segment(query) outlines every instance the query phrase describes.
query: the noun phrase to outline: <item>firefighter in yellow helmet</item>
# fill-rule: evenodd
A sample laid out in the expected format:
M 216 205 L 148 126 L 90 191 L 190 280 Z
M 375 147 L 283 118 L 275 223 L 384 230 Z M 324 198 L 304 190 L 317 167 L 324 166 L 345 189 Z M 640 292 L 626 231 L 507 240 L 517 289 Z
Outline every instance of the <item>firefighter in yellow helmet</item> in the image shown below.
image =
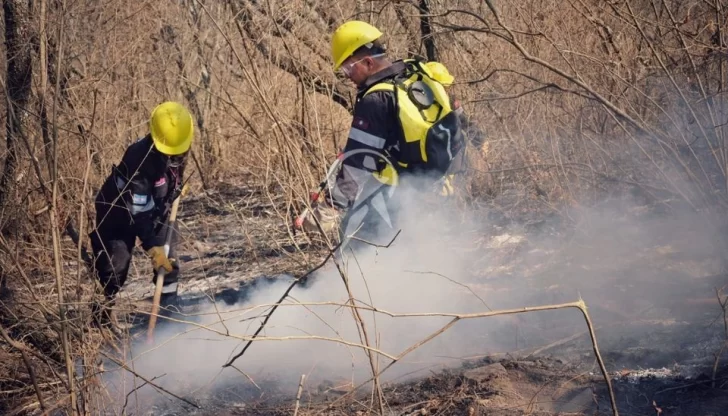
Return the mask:
M 111 308 L 116 294 L 126 282 L 136 238 L 140 239 L 142 247 L 151 258 L 153 282 L 158 269 L 164 268 L 165 274 L 161 306 L 171 306 L 176 299 L 179 268 L 174 258 L 177 229 L 173 234 L 168 256 L 164 248 L 166 232 L 166 222 L 172 203 L 183 191 L 183 176 L 188 153 L 194 137 L 194 122 L 190 113 L 183 105 L 168 100 L 155 107 L 149 120 L 149 133 L 130 145 L 126 150 L 119 164 L 112 167 L 111 171 L 95 198 L 96 220 L 95 228 L 89 235 L 94 255 L 96 276 L 104 289 L 106 302 L 93 304 L 93 318 L 96 325 L 107 326 L 111 323 Z
M 358 90 L 347 142 L 343 151 L 344 157 L 332 196 L 345 201 L 342 205 L 351 207 L 361 195 L 363 183 L 369 182 L 372 176 L 387 187 L 400 185 L 412 177 L 430 177 L 434 185 L 451 174 L 465 144 L 461 126 L 464 115 L 459 103 L 449 97 L 444 87 L 451 85 L 454 79 L 442 63 L 408 59 L 396 60 L 389 59 L 381 30 L 364 21 L 348 21 L 337 28 L 331 39 L 333 70 L 341 73 L 356 85 Z M 396 222 L 393 211 L 374 207 L 370 211 L 375 211 L 388 224 Z M 426 84 L 414 82 L 424 78 L 417 74 L 425 74 Z M 372 202 L 380 197 L 372 193 Z M 440 129 L 445 132 L 434 139 Z M 347 227 L 345 218 L 341 227 Z M 384 194 L 393 195 L 385 189 Z M 386 156 L 378 158 L 377 153 Z

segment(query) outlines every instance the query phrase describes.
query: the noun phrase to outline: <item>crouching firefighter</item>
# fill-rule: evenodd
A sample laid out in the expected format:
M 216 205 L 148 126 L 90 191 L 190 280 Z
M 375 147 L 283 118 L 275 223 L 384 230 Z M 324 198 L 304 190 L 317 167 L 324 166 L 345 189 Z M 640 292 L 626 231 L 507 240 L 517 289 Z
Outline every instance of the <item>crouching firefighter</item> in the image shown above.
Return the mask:
M 112 167 L 112 171 L 103 184 L 95 199 L 96 227 L 89 235 L 94 255 L 94 265 L 96 276 L 104 289 L 105 303 L 93 305 L 93 318 L 97 325 L 108 326 L 112 323 L 111 312 L 115 296 L 126 281 L 136 241 L 139 237 L 141 246 L 151 259 L 152 267 L 152 283 L 156 278 L 156 273 L 161 267 L 165 270 L 163 292 L 159 305 L 166 307 L 176 304 L 179 269 L 175 256 L 175 248 L 179 233 L 174 226 L 168 254 L 164 253 L 167 230 L 167 221 L 173 201 L 183 192 L 183 177 L 188 151 L 192 143 L 194 132 L 192 116 L 185 107 L 175 102 L 164 102 L 153 109 L 149 122 L 149 133 L 129 146 L 126 150 L 119 165 Z
M 396 189 L 406 184 L 422 191 L 430 193 L 437 188 L 444 188 L 443 195 L 449 191 L 446 183 L 459 168 L 458 161 L 462 159 L 465 142 L 462 130 L 463 110 L 448 95 L 443 84 L 450 85 L 452 77 L 440 63 L 410 59 L 391 61 L 387 58 L 381 32 L 370 24 L 359 21 L 350 21 L 341 25 L 333 34 L 331 48 L 335 71 L 340 71 L 358 87 L 351 128 L 343 153 L 342 166 L 331 194 L 333 199 L 344 200 L 347 212 L 340 229 L 342 241 L 356 232 L 355 239 L 369 240 L 376 235 L 378 243 L 386 242 L 381 233 L 385 230 L 392 236 L 396 233 L 402 197 L 398 198 Z

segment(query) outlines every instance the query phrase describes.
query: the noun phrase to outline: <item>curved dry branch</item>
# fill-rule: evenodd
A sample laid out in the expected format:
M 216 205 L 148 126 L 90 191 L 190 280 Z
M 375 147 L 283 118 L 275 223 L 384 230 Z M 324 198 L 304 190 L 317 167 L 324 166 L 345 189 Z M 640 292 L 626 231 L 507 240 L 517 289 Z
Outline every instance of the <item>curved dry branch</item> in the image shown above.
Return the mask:
M 651 135 L 648 128 L 625 112 L 603 96 L 592 87 L 582 80 L 573 75 L 567 73 L 554 65 L 539 58 L 529 53 L 521 43 L 517 40 L 513 31 L 505 25 L 491 0 L 484 0 L 495 18 L 498 24 L 509 36 L 498 35 L 502 38 L 505 39 L 513 46 L 517 49 L 523 58 L 544 68 L 587 91 L 591 95 L 598 101 L 617 116 L 625 120 L 632 126 L 644 134 Z
M 616 403 L 616 398 L 609 375 L 600 352 L 597 342 L 592 321 L 588 313 L 586 305 L 582 299 L 575 302 L 560 304 L 491 311 L 487 312 L 462 314 L 450 313 L 403 313 L 403 314 L 388 312 L 375 308 L 368 308 L 356 307 L 356 308 L 376 310 L 378 312 L 394 317 L 431 316 L 448 316 L 453 318 L 450 322 L 426 337 L 421 341 L 409 347 L 396 356 L 394 360 L 381 371 L 373 377 L 357 386 L 348 393 L 330 404 L 330 407 L 352 394 L 356 390 L 382 375 L 388 369 L 403 358 L 410 353 L 443 333 L 461 319 L 472 319 L 532 312 L 562 309 L 575 308 L 580 310 L 583 315 L 590 334 L 593 350 L 603 376 L 607 386 L 611 404 L 613 416 L 619 415 Z
M 236 24 L 242 23 L 242 27 L 249 38 L 253 40 L 258 51 L 267 59 L 272 62 L 280 68 L 298 79 L 306 85 L 312 86 L 317 93 L 325 95 L 329 97 L 336 103 L 348 111 L 352 111 L 347 94 L 336 86 L 330 85 L 321 79 L 321 77 L 313 72 L 307 67 L 298 65 L 291 55 L 273 56 L 270 45 L 263 39 L 255 34 L 260 32 L 254 25 L 251 15 L 251 11 L 248 9 L 247 2 L 238 6 L 232 0 L 230 3 L 236 17 Z M 240 6 L 246 8 L 241 10 Z
M 398 354 L 392 354 L 362 343 L 351 342 L 344 339 L 312 335 L 300 336 L 257 337 L 260 329 L 252 336 L 239 335 L 226 333 L 204 325 L 186 321 L 170 319 L 175 322 L 186 323 L 200 329 L 204 329 L 224 337 L 249 341 L 248 345 L 254 341 L 314 340 L 332 342 L 363 349 L 368 353 L 375 353 L 392 360 L 385 368 L 377 372 L 369 379 L 361 383 L 345 395 L 330 404 L 332 406 L 366 384 L 377 379 L 386 371 L 409 354 L 445 332 L 460 320 L 475 319 L 525 313 L 574 308 L 579 309 L 584 317 L 591 339 L 592 348 L 607 386 L 613 411 L 613 416 L 618 416 L 616 398 L 609 375 L 599 349 L 593 324 L 584 301 L 580 299 L 579 301 L 568 303 L 498 310 L 493 311 L 469 313 L 435 312 L 422 312 L 398 313 L 371 306 L 363 306 L 351 301 L 345 303 L 333 302 L 310 302 L 285 304 L 278 302 L 273 306 L 334 306 L 338 308 L 349 308 L 353 311 L 369 311 L 382 314 L 393 318 L 434 317 L 447 317 L 452 318 L 448 323 Z M 242 355 L 240 353 L 224 366 L 230 366 L 235 359 Z M 255 308 L 263 307 L 268 305 L 256 305 Z

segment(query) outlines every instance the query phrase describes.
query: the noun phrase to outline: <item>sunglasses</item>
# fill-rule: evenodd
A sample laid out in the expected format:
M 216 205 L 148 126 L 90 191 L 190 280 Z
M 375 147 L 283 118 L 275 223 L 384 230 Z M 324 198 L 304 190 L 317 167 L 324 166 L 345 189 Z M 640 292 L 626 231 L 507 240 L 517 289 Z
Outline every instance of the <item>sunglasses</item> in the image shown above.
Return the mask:
M 368 58 L 372 58 L 372 59 L 380 57 L 386 55 L 383 53 L 379 53 L 381 54 L 377 54 L 366 56 L 356 61 L 344 64 L 341 66 L 340 70 L 345 76 L 350 77 L 351 71 L 354 65 L 355 65 L 363 61 Z

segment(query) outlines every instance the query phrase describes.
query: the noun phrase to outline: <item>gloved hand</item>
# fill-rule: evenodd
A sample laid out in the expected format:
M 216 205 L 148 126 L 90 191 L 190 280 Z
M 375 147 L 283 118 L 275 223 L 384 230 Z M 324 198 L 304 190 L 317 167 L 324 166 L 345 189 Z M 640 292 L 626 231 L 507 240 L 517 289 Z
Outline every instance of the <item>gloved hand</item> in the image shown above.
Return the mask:
M 165 253 L 164 247 L 159 246 L 150 248 L 147 252 L 151 259 L 154 271 L 158 271 L 160 267 L 163 267 L 167 273 L 172 272 L 173 266 Z
M 327 233 L 333 230 L 338 225 L 339 213 L 335 208 L 325 204 L 317 204 L 310 213 L 304 220 L 303 227 L 307 232 L 311 232 L 318 231 L 318 228 L 316 224 L 317 219 L 323 231 Z
M 178 187 L 175 188 L 171 195 L 168 199 L 166 203 L 167 205 L 167 213 L 174 200 L 178 198 L 184 198 L 189 192 L 189 186 L 186 182 L 182 187 L 181 189 Z
M 177 282 L 178 280 L 180 270 L 178 261 L 173 258 L 168 258 L 172 266 L 172 271 L 166 272 L 164 275 L 164 284 L 168 284 L 170 283 Z M 152 283 L 156 285 L 157 270 L 159 269 L 155 269 L 153 273 L 152 279 Z
M 348 208 L 347 201 L 342 201 L 343 198 L 340 196 L 336 198 L 332 195 L 330 188 L 326 187 L 322 192 L 320 197 L 317 199 L 316 204 L 324 204 L 326 207 L 331 208 L 339 212 Z
M 442 196 L 449 196 L 454 195 L 455 191 L 453 184 L 455 175 L 450 174 L 452 175 L 448 175 L 441 179 L 441 187 L 438 193 Z

